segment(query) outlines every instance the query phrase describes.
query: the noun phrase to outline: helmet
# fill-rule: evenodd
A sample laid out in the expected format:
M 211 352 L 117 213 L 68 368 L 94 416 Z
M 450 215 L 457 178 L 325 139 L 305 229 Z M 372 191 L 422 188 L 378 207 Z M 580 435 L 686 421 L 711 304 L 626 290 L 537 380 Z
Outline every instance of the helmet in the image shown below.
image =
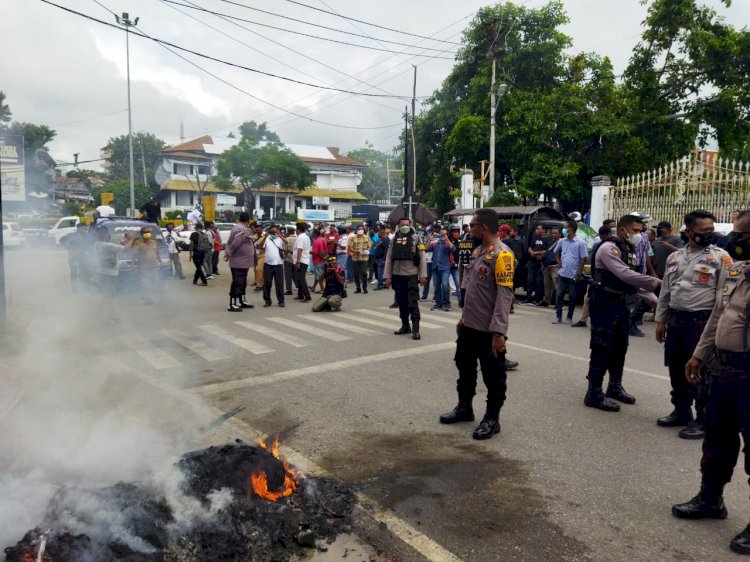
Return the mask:
M 576 211 L 577 212 L 571 212 L 568 216 L 569 219 L 574 221 L 579 222 L 581 221 L 582 217 L 581 213 Z
M 451 231 L 460 231 L 461 229 L 461 228 L 458 224 L 454 223 L 450 225 L 448 230 Z

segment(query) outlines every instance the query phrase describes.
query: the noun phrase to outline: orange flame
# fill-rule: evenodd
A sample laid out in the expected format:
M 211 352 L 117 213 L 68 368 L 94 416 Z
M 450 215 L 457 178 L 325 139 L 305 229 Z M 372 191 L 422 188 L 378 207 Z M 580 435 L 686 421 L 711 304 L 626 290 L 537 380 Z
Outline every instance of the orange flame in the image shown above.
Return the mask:
M 250 479 L 253 491 L 262 498 L 271 501 L 277 501 L 281 498 L 290 496 L 296 489 L 300 479 L 304 477 L 301 471 L 294 470 L 285 460 L 280 458 L 279 453 L 279 437 L 277 435 L 272 444 L 270 449 L 262 439 L 258 439 L 258 444 L 265 450 L 269 452 L 277 459 L 281 461 L 285 472 L 284 485 L 282 489 L 278 491 L 272 491 L 268 489 L 267 476 L 265 471 L 252 472 Z

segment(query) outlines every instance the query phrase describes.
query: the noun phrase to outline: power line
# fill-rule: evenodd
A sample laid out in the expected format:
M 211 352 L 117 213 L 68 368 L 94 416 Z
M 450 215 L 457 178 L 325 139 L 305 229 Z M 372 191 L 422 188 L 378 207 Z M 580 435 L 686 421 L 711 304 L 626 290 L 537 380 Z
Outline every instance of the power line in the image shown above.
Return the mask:
M 58 128 L 79 123 L 98 119 L 117 114 L 127 111 L 127 109 L 122 109 L 108 113 L 82 119 L 63 123 L 57 125 L 53 125 L 52 128 Z
M 195 4 L 191 5 L 181 3 L 174 0 L 160 0 L 163 2 L 212 14 L 218 16 L 248 23 L 255 25 L 293 34 L 344 45 L 390 53 L 414 55 L 417 56 L 429 56 L 427 55 L 416 55 L 412 53 L 404 51 L 398 51 L 391 49 L 381 48 L 338 40 L 328 37 L 324 37 L 295 30 L 288 29 L 243 18 L 207 9 L 199 6 Z M 455 54 L 455 51 L 445 50 L 431 48 L 429 49 L 440 53 Z M 402 43 L 387 41 L 382 42 L 393 43 L 411 48 L 416 48 L 412 45 Z M 317 26 L 319 27 L 343 33 L 347 32 L 323 26 Z M 363 35 L 351 34 L 359 37 L 363 37 L 380 42 L 379 40 Z M 451 61 L 453 57 L 440 57 Z M 311 23 L 303 22 L 309 25 L 317 25 Z
M 184 47 L 175 44 L 168 41 L 149 36 L 141 31 L 137 32 L 128 27 L 124 31 L 139 37 L 148 39 L 160 45 L 169 47 L 192 54 L 199 57 L 236 68 L 278 79 L 319 89 L 335 91 L 360 96 L 396 99 L 411 99 L 410 95 L 376 94 L 365 92 L 359 92 L 310 83 L 241 65 L 227 61 Z M 49 0 L 38 0 L 44 3 L 58 8 L 62 10 L 109 27 L 122 31 L 123 29 L 116 25 L 60 5 L 54 3 Z
M 385 30 L 419 38 L 424 39 L 431 39 L 425 36 L 387 27 L 347 16 L 305 4 L 296 0 L 286 0 L 287 2 L 320 12 L 344 19 Z M 443 42 L 461 46 L 461 43 L 443 40 Z

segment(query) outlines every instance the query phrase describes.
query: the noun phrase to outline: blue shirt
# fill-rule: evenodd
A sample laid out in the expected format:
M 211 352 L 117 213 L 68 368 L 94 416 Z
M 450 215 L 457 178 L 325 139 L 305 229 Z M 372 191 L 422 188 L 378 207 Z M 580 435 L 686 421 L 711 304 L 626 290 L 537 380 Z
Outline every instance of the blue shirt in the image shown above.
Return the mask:
M 450 269 L 450 251 L 449 251 L 444 237 L 439 242 L 435 241 L 431 245 L 433 249 L 432 266 L 433 270 L 443 271 Z
M 588 254 L 585 242 L 577 238 L 571 239 L 567 237 L 560 240 L 555 248 L 555 253 L 560 254 L 561 264 L 559 271 L 559 276 L 571 279 L 575 278 L 578 274 L 580 267 L 581 259 L 587 258 Z

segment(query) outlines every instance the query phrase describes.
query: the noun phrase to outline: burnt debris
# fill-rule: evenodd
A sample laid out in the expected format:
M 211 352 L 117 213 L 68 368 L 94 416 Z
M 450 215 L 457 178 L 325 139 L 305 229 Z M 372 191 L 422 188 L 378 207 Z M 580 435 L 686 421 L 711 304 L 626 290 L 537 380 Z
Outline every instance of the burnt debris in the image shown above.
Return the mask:
M 269 490 L 284 486 L 285 470 L 282 462 L 264 449 L 238 441 L 185 454 L 176 465 L 184 477 L 180 486 L 184 501 L 169 501 L 167 493 L 150 484 L 119 483 L 107 488 L 93 489 L 62 487 L 51 500 L 45 516 L 37 528 L 31 530 L 14 546 L 5 549 L 6 562 L 34 562 L 43 548 L 42 559 L 57 562 L 203 562 L 207 560 L 233 562 L 282 562 L 303 554 L 306 549 L 332 542 L 342 529 L 351 525 L 350 519 L 355 500 L 353 490 L 333 480 L 313 477 L 303 478 L 292 495 L 273 501 L 262 499 L 253 492 L 250 481 L 251 472 L 265 471 Z

